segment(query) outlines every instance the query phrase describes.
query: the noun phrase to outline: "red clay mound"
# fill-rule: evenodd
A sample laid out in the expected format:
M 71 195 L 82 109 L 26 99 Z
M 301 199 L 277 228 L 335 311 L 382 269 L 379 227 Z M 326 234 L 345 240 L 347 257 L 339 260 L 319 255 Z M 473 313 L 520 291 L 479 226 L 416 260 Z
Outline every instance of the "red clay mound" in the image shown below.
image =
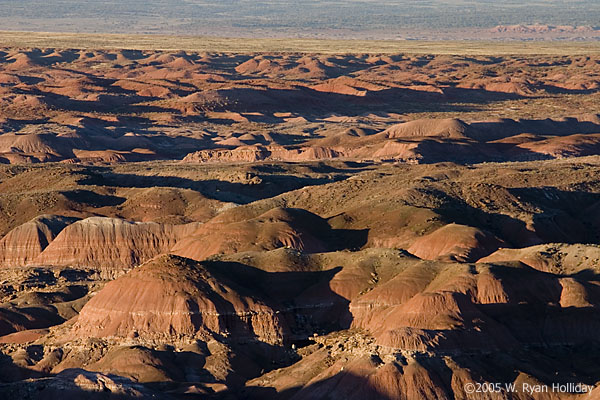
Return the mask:
M 513 94 L 523 96 L 528 96 L 535 93 L 535 86 L 523 79 L 511 79 L 510 77 L 494 78 L 492 81 L 484 79 L 479 79 L 463 82 L 456 87 L 460 88 L 484 90 L 489 92 Z
M 255 73 L 260 70 L 258 68 L 260 61 L 260 60 L 256 58 L 252 58 L 235 67 L 236 72 L 240 73 L 241 74 L 248 74 Z
M 314 90 L 319 92 L 334 93 L 355 96 L 365 96 L 368 91 L 365 86 L 367 86 L 367 82 L 362 82 L 356 79 L 348 77 L 339 77 L 311 87 Z
M 467 329 L 473 319 L 483 319 L 482 315 L 461 292 L 471 290 L 474 283 L 471 279 L 464 278 L 461 270 L 452 271 L 449 266 L 445 269 L 439 264 L 412 263 L 390 280 L 379 285 L 373 290 L 353 301 L 350 307 L 353 317 L 353 326 L 367 329 L 388 345 L 398 348 L 426 349 L 428 338 L 423 337 L 423 331 L 443 331 Z M 413 339 L 405 338 L 408 332 L 413 332 Z
M 4 73 L 0 73 L 0 84 L 7 85 L 15 85 L 21 83 L 21 79 L 16 75 Z
M 577 134 L 563 137 L 554 137 L 546 139 L 533 141 L 528 143 L 519 144 L 518 148 L 537 153 L 550 156 L 553 158 L 562 158 L 576 156 L 596 155 L 600 153 L 600 134 Z
M 12 230 L 0 240 L 0 266 L 8 267 L 15 266 L 22 266 L 32 262 L 65 227 L 77 219 L 65 217 L 49 215 L 42 215 Z
M 161 253 L 168 251 L 175 243 L 180 234 L 186 230 L 186 226 L 176 226 L 151 223 L 130 222 L 115 218 L 92 217 L 75 222 L 64 229 L 58 235 L 34 261 L 39 264 L 60 265 L 92 266 L 104 269 L 126 269 L 142 263 Z
M 513 262 L 518 261 L 535 269 L 545 272 L 560 274 L 574 274 L 586 268 L 597 270 L 600 260 L 600 246 L 596 245 L 572 244 L 544 244 L 518 249 L 510 249 L 502 248 L 487 256 L 479 260 L 479 262 L 493 263 L 496 262 Z
M 309 252 L 326 251 L 327 245 L 318 238 L 322 235 L 328 234 L 329 228 L 326 222 L 319 217 L 304 210 L 294 209 L 275 208 L 255 218 L 239 222 L 221 223 L 218 219 L 210 221 L 203 225 L 191 236 L 183 239 L 174 246 L 171 252 L 200 261 L 214 254 L 229 254 L 244 251 L 270 250 L 283 247 L 288 247 Z
M 65 157 L 71 157 L 73 148 L 82 143 L 80 140 L 69 138 L 59 138 L 52 134 L 17 134 L 7 133 L 0 136 L 0 153 L 17 153 L 24 156 L 30 156 L 35 158 L 40 161 L 56 160 Z
M 330 68 L 318 59 L 310 56 L 306 56 L 299 58 L 292 56 L 287 56 L 279 57 L 258 55 L 242 63 L 235 68 L 236 72 L 242 75 L 257 75 L 275 77 L 281 77 L 301 79 L 321 79 L 326 78 L 327 72 Z
M 502 240 L 490 233 L 479 229 L 467 226 L 455 224 L 449 224 L 431 233 L 416 240 L 408 249 L 409 252 L 422 259 L 435 260 L 451 260 L 463 262 L 473 262 L 483 257 L 492 253 L 501 247 L 507 246 Z
M 560 324 L 563 317 L 560 312 L 547 316 L 538 317 L 507 313 L 501 324 L 493 318 L 497 315 L 489 304 L 516 310 L 513 306 L 525 301 L 529 304 L 554 304 L 564 297 L 562 304 L 585 304 L 576 302 L 577 292 L 588 298 L 593 290 L 584 288 L 573 281 L 569 281 L 519 265 L 501 266 L 448 264 L 423 262 L 419 264 L 410 264 L 393 278 L 379 285 L 364 295 L 352 301 L 350 309 L 353 315 L 353 326 L 369 330 L 380 344 L 393 348 L 422 351 L 434 348 L 450 350 L 473 348 L 510 348 L 516 344 L 516 340 L 530 343 L 539 340 L 539 335 L 546 334 L 549 340 L 561 340 L 578 341 L 591 334 L 595 321 L 590 321 L 585 331 L 553 328 Z
M 17 70 L 28 69 L 33 68 L 39 65 L 34 61 L 32 57 L 24 53 L 19 53 L 8 59 L 14 61 L 4 67 L 8 70 Z
M 405 138 L 434 137 L 460 139 L 464 139 L 468 137 L 469 126 L 460 120 L 456 119 L 421 119 L 394 125 L 381 133 L 388 138 Z
M 201 265 L 191 260 L 170 255 L 164 255 L 150 261 L 108 284 L 83 307 L 73 328 L 73 334 L 79 337 L 123 337 L 153 339 L 166 339 L 171 344 L 173 337 L 208 338 L 214 333 L 231 335 L 239 341 L 254 338 L 271 343 L 279 342 L 283 335 L 283 326 L 274 311 L 259 301 L 241 294 L 235 286 L 215 277 Z
M 177 69 L 187 69 L 193 67 L 195 64 L 191 61 L 188 59 L 184 57 L 176 57 L 176 58 L 172 60 L 172 61 L 165 64 L 167 66 Z

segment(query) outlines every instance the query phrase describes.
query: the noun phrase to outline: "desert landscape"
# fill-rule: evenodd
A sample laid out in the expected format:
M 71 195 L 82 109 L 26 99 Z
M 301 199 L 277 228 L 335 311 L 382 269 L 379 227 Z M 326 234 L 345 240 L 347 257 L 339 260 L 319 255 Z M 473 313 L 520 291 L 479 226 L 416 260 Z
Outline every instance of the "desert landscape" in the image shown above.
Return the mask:
M 600 399 L 600 263 L 600 46 L 596 43 L 543 43 L 299 41 L 215 39 L 134 36 L 0 33 L 0 245 L 0 399 L 409 399 Z M 535 391 L 556 384 L 566 389 Z
M 295 38 L 373 40 L 453 40 L 536 41 L 598 41 L 600 37 L 600 3 L 594 0 L 392 0 L 345 0 L 341 1 L 307 0 L 143 0 L 103 1 L 83 0 L 0 0 L 0 29 L 8 31 L 89 33 L 102 34 L 134 34 L 256 39 L 277 38 L 288 40 Z

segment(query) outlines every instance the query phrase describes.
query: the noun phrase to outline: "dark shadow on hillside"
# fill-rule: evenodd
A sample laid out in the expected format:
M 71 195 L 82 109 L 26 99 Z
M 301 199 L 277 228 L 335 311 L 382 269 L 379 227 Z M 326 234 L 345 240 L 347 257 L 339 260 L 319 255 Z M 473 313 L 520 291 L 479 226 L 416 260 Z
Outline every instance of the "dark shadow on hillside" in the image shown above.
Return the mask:
M 589 269 L 584 269 L 576 273 L 570 275 L 568 276 L 575 279 L 579 282 L 600 282 L 600 275 L 596 270 L 587 268 Z M 598 298 L 599 303 L 600 302 L 600 298 Z
M 205 180 L 196 180 L 171 176 L 149 176 L 130 174 L 118 174 L 99 169 L 90 169 L 87 177 L 82 179 L 78 183 L 84 185 L 137 188 L 169 187 L 194 190 L 209 198 L 241 204 L 245 204 L 260 199 L 270 198 L 286 192 L 308 186 L 321 185 L 346 179 L 347 175 L 335 175 L 323 178 L 315 178 L 281 174 L 275 175 L 261 176 L 262 182 L 258 184 L 222 181 L 213 179 Z M 118 200 L 111 196 L 111 200 L 118 204 Z
M 477 305 L 479 309 L 485 314 L 501 324 L 521 343 L 531 346 L 548 347 L 564 345 L 571 346 L 600 345 L 596 334 L 600 328 L 600 314 L 595 306 L 583 307 L 570 307 L 566 310 L 559 306 L 540 303 L 529 303 L 523 302 L 522 304 L 502 303 Z
M 596 332 L 600 329 L 600 312 L 595 303 L 584 306 L 568 306 L 564 304 L 566 289 L 560 280 L 565 276 L 545 272 L 523 265 L 518 267 L 503 265 L 490 265 L 490 271 L 494 277 L 504 283 L 502 287 L 509 301 L 501 303 L 476 304 L 477 309 L 506 328 L 517 341 L 528 345 L 541 347 L 562 345 L 577 346 L 600 346 Z M 591 301 L 599 301 L 596 285 L 589 283 L 600 281 L 600 276 L 596 271 L 585 270 L 570 276 L 586 288 Z
M 121 95 L 119 93 L 110 93 L 112 92 L 98 94 L 96 100 L 80 100 L 67 96 L 54 93 L 48 93 L 37 90 L 33 93 L 43 97 L 46 102 L 56 108 L 66 111 L 71 111 L 93 113 L 99 112 L 113 114 L 134 114 L 154 112 L 167 113 L 173 113 L 172 109 L 148 105 L 142 105 L 138 103 L 147 102 L 154 99 L 133 94 Z
M 214 143 L 208 139 L 183 136 L 171 136 L 161 132 L 150 130 L 157 127 L 156 123 L 145 118 L 139 117 L 128 117 L 117 123 L 110 123 L 99 120 L 89 120 L 84 122 L 82 127 L 75 127 L 76 133 L 83 139 L 77 148 L 94 151 L 113 150 L 130 151 L 137 148 L 145 148 L 156 152 L 158 156 L 181 159 L 189 153 L 203 149 L 215 147 Z M 65 142 L 70 138 L 64 138 Z
M 117 385 L 106 384 L 102 379 L 95 382 L 97 387 L 90 387 L 89 391 L 74 383 L 74 380 L 83 378 L 84 383 L 89 377 L 93 383 L 96 378 L 94 374 L 80 369 L 68 369 L 56 375 L 32 375 L 33 380 L 25 381 L 18 380 L 10 383 L 0 383 L 0 396 L 3 400 L 72 399 L 103 400 L 119 400 L 152 399 L 158 398 L 168 400 L 176 400 L 171 395 L 152 390 L 130 379 L 112 374 L 105 375 Z M 10 368 L 14 371 L 20 368 L 14 365 Z
M 483 143 L 469 139 L 462 139 L 430 138 L 426 137 L 416 141 L 412 138 L 408 139 L 399 138 L 394 140 L 397 142 L 412 143 L 416 143 L 416 147 L 415 152 L 422 157 L 418 162 L 422 164 L 431 164 L 445 162 L 453 162 L 459 164 L 474 164 L 486 162 L 532 161 L 539 160 L 545 160 L 555 158 L 549 155 L 535 152 L 528 149 L 520 148 L 516 148 L 514 144 L 500 143 Z
M 551 94 L 560 94 L 581 95 L 597 93 L 599 91 L 598 88 L 588 89 L 579 89 L 567 88 L 554 85 L 547 84 L 541 86 L 542 89 Z
M 349 327 L 352 319 L 349 309 L 349 301 L 333 292 L 329 286 L 329 282 L 343 268 L 339 267 L 324 271 L 267 272 L 251 266 L 237 262 L 213 260 L 208 260 L 203 262 L 212 274 L 234 282 L 238 285 L 246 288 L 253 293 L 251 297 L 258 297 L 273 309 L 278 310 L 285 319 L 289 328 L 289 332 L 294 340 L 307 339 L 315 332 L 328 333 Z
M 55 308 L 51 306 L 46 306 L 40 305 L 19 307 L 7 304 L 0 307 L 0 336 L 6 335 L 20 331 L 34 329 L 42 329 L 58 325 L 66 321 L 61 317 Z
M 575 134 L 594 133 L 600 133 L 600 124 L 590 121 L 580 121 L 574 118 L 565 118 L 561 120 L 545 119 L 541 120 L 525 119 L 516 120 L 510 119 L 504 119 L 497 121 L 474 122 L 469 125 L 474 131 L 475 138 L 477 138 L 477 133 L 485 141 L 496 140 L 526 133 L 535 135 L 564 136 Z
M 79 55 L 77 51 L 68 50 L 56 51 L 53 49 L 32 49 L 32 50 L 25 52 L 26 55 L 31 58 L 34 63 L 43 66 L 49 66 L 60 63 L 70 63 L 78 59 Z
M 333 113 L 349 116 L 359 116 L 367 112 L 437 112 L 444 111 L 451 112 L 472 111 L 476 106 L 499 101 L 519 99 L 521 96 L 509 93 L 493 92 L 477 89 L 469 89 L 453 88 L 448 94 L 422 91 L 405 88 L 393 88 L 376 91 L 369 91 L 363 96 L 358 96 L 329 92 L 320 92 L 307 87 L 298 87 L 294 89 L 270 89 L 266 90 L 251 88 L 234 88 L 220 90 L 220 94 L 228 99 L 228 104 L 220 106 L 213 111 L 258 112 L 292 112 L 317 118 L 327 117 Z
M 520 371 L 551 387 L 553 383 L 565 384 L 570 383 L 582 383 L 594 386 L 597 381 L 597 377 L 600 372 L 600 365 L 597 360 L 600 350 L 598 344 L 589 343 L 582 345 L 560 345 L 548 347 L 532 345 L 527 347 L 526 351 L 522 349 L 513 349 L 513 351 L 489 353 L 485 354 L 464 354 L 453 357 L 453 361 L 460 367 L 472 371 L 474 382 L 514 382 Z
M 41 373 L 19 366 L 14 363 L 10 357 L 0 352 L 0 394 L 3 394 L 4 383 L 16 382 L 21 380 L 43 376 Z
M 600 194 L 577 190 L 571 191 L 562 190 L 552 187 L 544 187 L 540 188 L 511 188 L 507 190 L 520 199 L 541 208 L 543 212 L 533 215 L 533 228 L 541 239 L 546 242 L 579 243 L 598 243 L 600 237 L 596 226 L 589 221 L 586 210 L 590 205 L 600 202 Z
M 241 400 L 284 400 L 296 395 L 301 399 L 327 399 L 332 398 L 354 400 L 391 400 L 403 397 L 391 396 L 382 392 L 372 385 L 366 377 L 359 376 L 349 372 L 340 372 L 331 377 L 312 384 L 305 387 L 295 387 L 283 390 L 278 392 L 275 388 L 269 387 L 248 386 L 239 391 L 232 391 L 223 395 L 220 399 L 225 399 L 228 395 Z
M 444 205 L 433 210 L 443 217 L 445 221 L 471 226 L 490 231 L 516 248 L 520 248 L 545 243 L 598 243 L 597 226 L 590 224 L 585 214 L 586 210 L 590 205 L 600 201 L 600 194 L 578 191 L 565 191 L 553 188 L 511 188 L 505 189 L 525 202 L 525 208 L 529 205 L 541 209 L 533 217 L 532 227 L 527 227 L 526 223 L 509 215 L 494 211 L 489 211 L 472 206 L 461 198 L 450 196 L 443 192 L 433 188 L 425 189 L 428 194 L 442 200 Z M 488 200 L 494 202 L 493 195 Z
M 127 199 L 122 197 L 109 195 L 104 195 L 88 190 L 79 189 L 79 190 L 66 191 L 61 193 L 68 200 L 77 203 L 96 208 L 103 207 L 111 207 L 123 204 Z

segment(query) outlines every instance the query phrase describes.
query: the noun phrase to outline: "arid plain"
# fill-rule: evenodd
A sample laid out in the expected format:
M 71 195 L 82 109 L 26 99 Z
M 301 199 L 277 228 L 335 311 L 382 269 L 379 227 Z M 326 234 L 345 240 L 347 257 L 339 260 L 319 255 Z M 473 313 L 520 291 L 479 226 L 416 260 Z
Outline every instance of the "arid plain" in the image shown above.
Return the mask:
M 159 38 L 154 44 L 141 37 L 58 36 L 35 47 L 31 35 L 7 34 L 0 56 L 0 397 L 8 399 L 446 399 L 577 399 L 600 397 L 600 342 L 600 47 L 589 43 L 486 44 L 386 42 L 302 41 L 291 43 L 213 39 L 212 47 L 200 39 Z M 592 393 L 527 393 L 522 389 L 556 383 L 588 385 Z M 471 383 L 515 383 L 515 390 L 469 393 Z

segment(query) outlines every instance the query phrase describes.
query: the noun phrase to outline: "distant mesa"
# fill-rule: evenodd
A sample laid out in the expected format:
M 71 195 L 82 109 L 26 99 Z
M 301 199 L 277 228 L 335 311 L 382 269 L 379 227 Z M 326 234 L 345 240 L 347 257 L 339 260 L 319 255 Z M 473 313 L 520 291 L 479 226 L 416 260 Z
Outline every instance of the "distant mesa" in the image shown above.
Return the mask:
M 490 29 L 490 32 L 495 33 L 518 33 L 520 34 L 525 33 L 529 34 L 536 33 L 534 34 L 553 33 L 580 33 L 595 32 L 600 29 L 585 25 L 580 26 L 562 25 L 558 25 L 558 26 L 541 24 L 527 25 L 499 25 Z

